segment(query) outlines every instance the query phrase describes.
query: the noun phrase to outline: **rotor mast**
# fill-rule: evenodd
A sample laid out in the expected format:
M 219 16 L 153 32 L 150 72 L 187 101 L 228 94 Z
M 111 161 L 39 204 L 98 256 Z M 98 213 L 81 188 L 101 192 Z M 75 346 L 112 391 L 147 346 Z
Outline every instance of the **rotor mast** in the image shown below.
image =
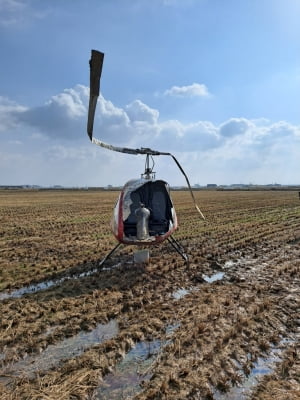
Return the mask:
M 152 156 L 151 155 L 152 154 L 147 153 L 146 155 L 145 170 L 143 174 L 141 174 L 141 178 L 148 180 L 155 180 L 155 172 L 153 171 L 154 165 L 154 161 Z M 150 167 L 150 156 L 151 156 L 152 162 L 152 167 Z

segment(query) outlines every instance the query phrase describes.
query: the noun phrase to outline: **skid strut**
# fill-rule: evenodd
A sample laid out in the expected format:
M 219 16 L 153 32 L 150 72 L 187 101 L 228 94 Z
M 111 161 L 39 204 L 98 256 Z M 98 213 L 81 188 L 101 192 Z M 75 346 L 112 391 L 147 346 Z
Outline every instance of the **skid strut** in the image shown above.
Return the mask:
M 181 256 L 187 263 L 189 262 L 188 257 L 189 256 L 185 253 L 184 249 L 180 243 L 171 235 L 167 239 L 168 241 L 177 252 L 177 253 L 181 255 Z
M 188 256 L 185 252 L 184 249 L 180 243 L 171 235 L 167 239 L 168 241 L 171 245 L 182 258 L 188 263 L 189 261 Z M 123 243 L 119 243 L 99 262 L 98 266 L 101 267 L 112 255 L 121 245 Z
M 118 243 L 99 263 L 98 266 L 101 267 L 114 252 L 120 247 L 121 243 Z

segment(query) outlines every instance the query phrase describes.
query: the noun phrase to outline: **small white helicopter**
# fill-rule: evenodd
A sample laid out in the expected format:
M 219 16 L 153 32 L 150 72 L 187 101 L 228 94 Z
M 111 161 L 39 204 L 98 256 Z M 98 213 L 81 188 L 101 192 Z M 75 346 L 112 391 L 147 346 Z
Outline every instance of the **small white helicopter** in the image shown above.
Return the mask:
M 93 130 L 94 120 L 97 102 L 100 90 L 100 81 L 104 57 L 104 53 L 95 50 L 91 50 L 90 69 L 90 93 L 88 114 L 87 131 L 89 138 L 94 144 L 113 151 L 135 155 L 139 154 L 146 155 L 145 172 L 141 174 L 141 178 L 128 181 L 124 186 L 115 205 L 111 225 L 112 231 L 118 243 L 104 258 L 99 264 L 100 267 L 117 249 L 122 244 L 128 245 L 151 246 L 167 240 L 178 253 L 188 262 L 188 256 L 181 245 L 171 234 L 178 228 L 177 217 L 173 203 L 170 196 L 169 185 L 164 180 L 155 180 L 154 163 L 153 156 L 157 156 L 162 155 L 171 156 L 183 174 L 185 178 L 195 206 L 201 217 L 205 219 L 196 202 L 187 176 L 176 158 L 170 153 L 153 150 L 149 148 L 144 148 L 136 149 L 117 147 L 106 143 L 93 137 Z M 153 162 L 150 168 L 150 158 Z

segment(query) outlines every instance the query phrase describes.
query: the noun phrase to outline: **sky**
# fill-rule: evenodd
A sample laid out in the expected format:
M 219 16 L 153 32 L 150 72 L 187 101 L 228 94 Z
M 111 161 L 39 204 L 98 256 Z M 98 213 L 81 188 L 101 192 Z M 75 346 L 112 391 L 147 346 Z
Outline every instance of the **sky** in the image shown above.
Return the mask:
M 189 177 L 191 184 L 300 184 L 300 0 L 88 0 L 0 0 L 0 185 L 91 186 L 121 185 L 133 178 L 139 178 L 144 169 L 145 157 L 118 153 L 98 147 L 90 142 L 86 130 L 89 89 L 89 62 L 92 48 L 105 53 L 101 82 L 101 93 L 98 100 L 94 128 L 94 137 L 114 145 L 137 148 L 144 147 L 173 153 Z M 185 185 L 184 178 L 170 157 L 159 156 L 154 159 L 157 178 L 165 180 L 171 185 Z

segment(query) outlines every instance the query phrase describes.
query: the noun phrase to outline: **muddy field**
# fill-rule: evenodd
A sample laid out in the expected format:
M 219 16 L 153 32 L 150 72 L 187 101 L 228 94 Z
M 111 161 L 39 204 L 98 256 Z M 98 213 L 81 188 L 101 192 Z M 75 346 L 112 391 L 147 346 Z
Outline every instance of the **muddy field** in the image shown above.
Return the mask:
M 117 192 L 77 191 L 0 191 L 0 364 L 0 399 L 39 399 L 178 399 L 253 400 L 300 399 L 300 314 L 300 202 L 297 191 L 202 191 L 194 193 L 207 220 L 202 222 L 194 210 L 188 192 L 174 192 L 173 197 L 180 225 L 175 237 L 183 244 L 190 257 L 189 265 L 166 243 L 151 249 L 150 264 L 146 266 L 132 264 L 134 247 L 124 247 L 102 267 L 98 267 L 99 262 L 115 244 L 109 228 L 112 208 L 117 196 Z

